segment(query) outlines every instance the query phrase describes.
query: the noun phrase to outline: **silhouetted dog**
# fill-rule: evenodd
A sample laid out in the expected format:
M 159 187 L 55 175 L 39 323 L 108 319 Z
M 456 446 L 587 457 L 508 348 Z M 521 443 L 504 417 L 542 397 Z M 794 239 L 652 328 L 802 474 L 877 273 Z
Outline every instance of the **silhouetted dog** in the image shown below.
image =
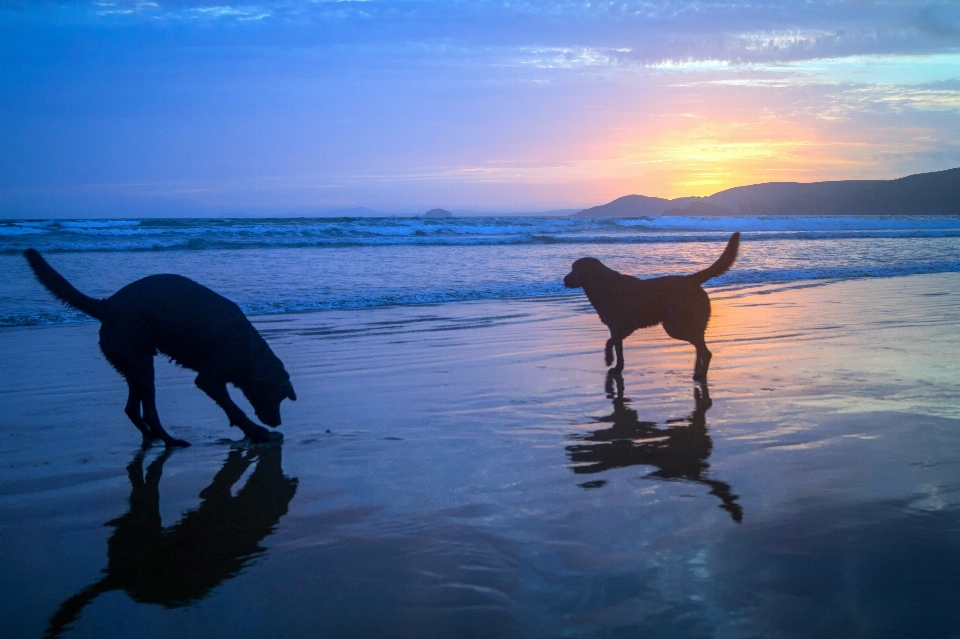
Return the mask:
M 123 287 L 108 299 L 94 299 L 79 292 L 58 273 L 32 248 L 23 254 L 39 280 L 57 299 L 101 321 L 100 348 L 107 359 L 126 380 L 129 390 L 125 413 L 148 441 L 160 437 L 167 446 L 188 446 L 187 442 L 171 437 L 160 424 L 155 402 L 153 356 L 159 352 L 181 366 L 198 372 L 195 383 L 225 411 L 232 425 L 238 426 L 253 442 L 270 440 L 270 432 L 249 419 L 230 397 L 225 384 L 232 383 L 244 393 L 261 421 L 273 428 L 281 424 L 280 405 L 283 399 L 297 399 L 284 366 L 236 304 L 185 277 L 170 274 L 148 276 Z
M 617 349 L 617 371 L 624 368 L 623 340 L 636 330 L 661 323 L 669 336 L 688 342 L 696 346 L 697 356 L 693 380 L 705 382 L 712 354 L 706 347 L 704 336 L 710 316 L 710 301 L 701 284 L 726 272 L 733 264 L 737 256 L 740 233 L 734 233 L 719 259 L 709 268 L 689 276 L 668 276 L 643 280 L 616 272 L 592 257 L 581 258 L 574 262 L 571 272 L 564 278 L 564 285 L 569 288 L 582 288 L 604 324 L 609 327 L 611 334 L 605 349 L 606 362 L 608 366 L 613 363 L 613 348 Z
M 297 489 L 298 480 L 283 475 L 280 446 L 275 445 L 256 447 L 246 451 L 232 450 L 209 486 L 200 493 L 200 506 L 185 512 L 176 524 L 164 527 L 161 522 L 159 485 L 164 464 L 171 454 L 168 448 L 143 471 L 145 452 L 142 448 L 127 467 L 131 488 L 128 512 L 107 523 L 115 529 L 107 543 L 108 564 L 99 580 L 63 602 L 51 618 L 44 637 L 58 637 L 79 617 L 83 609 L 103 593 L 122 589 L 136 602 L 162 605 L 168 609 L 188 606 L 203 599 L 222 582 L 238 574 L 266 552 L 262 542 L 275 531 Z M 234 487 L 255 460 L 256 467 L 238 490 Z
M 630 467 L 634 465 L 651 466 L 657 469 L 644 476 L 668 481 L 685 481 L 699 483 L 708 487 L 710 493 L 720 499 L 722 509 L 728 511 L 736 523 L 742 522 L 743 509 L 729 483 L 710 478 L 708 461 L 713 449 L 713 443 L 708 431 L 705 414 L 713 405 L 706 385 L 694 387 L 695 410 L 688 417 L 668 420 L 663 427 L 653 422 L 639 420 L 637 411 L 629 406 L 630 399 L 624 397 L 624 381 L 620 371 L 612 370 L 607 373 L 606 386 L 608 398 L 613 399 L 613 414 L 593 419 L 598 423 L 609 423 L 610 427 L 573 437 L 579 442 L 566 447 L 572 463 L 571 470 L 578 475 L 600 473 L 610 469 Z M 598 488 L 605 484 L 606 480 L 593 480 L 579 485 L 585 488 Z

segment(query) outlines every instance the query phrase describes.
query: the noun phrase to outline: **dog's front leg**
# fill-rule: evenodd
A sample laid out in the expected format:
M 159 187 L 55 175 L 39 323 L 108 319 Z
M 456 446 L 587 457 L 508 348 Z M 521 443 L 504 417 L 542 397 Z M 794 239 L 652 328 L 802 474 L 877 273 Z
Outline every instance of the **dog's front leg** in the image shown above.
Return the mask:
M 227 460 L 208 486 L 198 494 L 203 500 L 223 503 L 231 499 L 231 489 L 240 479 L 256 457 L 250 454 L 244 455 L 238 450 L 231 450 L 228 455 Z
M 624 367 L 623 346 L 623 339 L 611 330 L 611 337 L 607 342 L 605 348 L 605 361 L 607 366 L 611 366 L 614 361 L 614 350 L 616 350 L 617 364 L 614 370 L 618 371 L 622 371 Z
M 250 440 L 257 443 L 269 441 L 274 438 L 268 430 L 249 419 L 245 414 L 233 401 L 230 397 L 224 382 L 211 379 L 201 374 L 195 380 L 196 386 L 202 390 L 222 408 L 230 420 L 230 425 L 239 427 Z
M 625 364 L 623 350 L 623 339 L 618 339 L 615 343 L 615 348 L 617 357 L 617 361 L 616 370 L 621 372 L 624 368 Z

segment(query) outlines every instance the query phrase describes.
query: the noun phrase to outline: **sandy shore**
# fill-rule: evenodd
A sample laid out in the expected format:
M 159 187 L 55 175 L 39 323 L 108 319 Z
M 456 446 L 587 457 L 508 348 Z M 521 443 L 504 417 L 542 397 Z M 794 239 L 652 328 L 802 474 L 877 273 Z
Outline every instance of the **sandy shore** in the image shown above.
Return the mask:
M 168 430 L 195 445 L 166 456 L 159 447 L 140 453 L 138 435 L 122 413 L 125 385 L 97 351 L 97 323 L 0 329 L 0 540 L 6 558 L 0 571 L 0 613 L 9 636 L 41 636 L 55 612 L 68 637 L 476 637 L 637 636 L 680 637 L 948 636 L 960 631 L 958 560 L 960 436 L 960 275 L 946 274 L 845 282 L 814 286 L 716 290 L 708 342 L 714 353 L 708 401 L 693 397 L 693 347 L 670 340 L 656 327 L 627 341 L 622 397 L 606 384 L 603 327 L 581 297 L 259 317 L 254 321 L 290 370 L 300 401 L 284 405 L 283 446 L 246 447 L 218 409 L 192 385 L 192 374 L 157 360 L 159 408 Z

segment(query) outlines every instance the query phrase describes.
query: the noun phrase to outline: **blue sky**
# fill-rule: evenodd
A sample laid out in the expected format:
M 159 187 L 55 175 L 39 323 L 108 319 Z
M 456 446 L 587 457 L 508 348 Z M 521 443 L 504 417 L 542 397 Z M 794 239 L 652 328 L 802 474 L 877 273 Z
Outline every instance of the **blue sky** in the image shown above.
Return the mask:
M 595 205 L 632 192 L 662 196 L 705 195 L 736 185 L 760 182 L 893 177 L 960 166 L 960 2 L 538 2 L 409 0 L 228 2 L 213 0 L 8 2 L 0 7 L 0 210 L 4 217 L 301 214 L 359 205 L 387 212 L 418 212 L 435 207 L 492 211 L 526 211 Z

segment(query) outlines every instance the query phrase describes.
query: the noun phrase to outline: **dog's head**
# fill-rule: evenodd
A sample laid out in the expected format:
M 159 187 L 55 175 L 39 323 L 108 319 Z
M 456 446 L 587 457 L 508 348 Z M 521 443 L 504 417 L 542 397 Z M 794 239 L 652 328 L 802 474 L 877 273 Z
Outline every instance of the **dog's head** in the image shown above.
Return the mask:
M 285 399 L 296 400 L 297 398 L 288 374 L 279 358 L 274 354 L 266 343 L 261 340 L 255 347 L 255 354 L 249 377 L 241 389 L 253 408 L 260 421 L 269 426 L 274 427 L 281 425 L 280 404 Z
M 596 258 L 586 257 L 575 261 L 572 266 L 571 271 L 564 279 L 564 285 L 569 288 L 581 288 L 598 277 L 603 275 L 608 269 Z

